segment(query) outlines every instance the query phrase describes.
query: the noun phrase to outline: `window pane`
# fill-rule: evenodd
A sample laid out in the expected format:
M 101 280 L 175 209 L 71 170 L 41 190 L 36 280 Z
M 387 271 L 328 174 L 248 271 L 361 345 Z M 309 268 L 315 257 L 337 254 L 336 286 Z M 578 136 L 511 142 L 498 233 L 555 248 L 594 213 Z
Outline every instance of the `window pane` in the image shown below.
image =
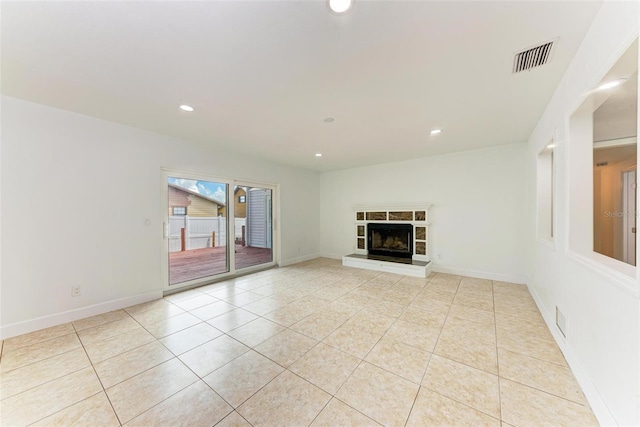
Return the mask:
M 235 211 L 235 268 L 239 269 L 272 262 L 273 258 L 272 243 L 272 191 L 266 188 L 243 186 L 236 186 L 234 190 L 236 203 L 234 207 Z
M 554 143 L 550 143 L 538 156 L 537 167 L 537 211 L 538 217 L 537 221 L 538 229 L 538 236 L 551 241 L 553 237 L 553 189 L 554 185 L 553 164 Z
M 174 207 L 170 209 L 169 224 L 169 284 L 173 285 L 197 279 L 209 277 L 229 271 L 227 248 L 227 215 L 226 211 L 227 189 L 227 184 L 215 182 L 168 177 L 168 205 Z
M 635 266 L 636 256 L 636 180 L 637 158 L 637 70 L 629 79 L 616 87 L 598 93 L 603 100 L 593 114 L 593 215 L 594 251 Z

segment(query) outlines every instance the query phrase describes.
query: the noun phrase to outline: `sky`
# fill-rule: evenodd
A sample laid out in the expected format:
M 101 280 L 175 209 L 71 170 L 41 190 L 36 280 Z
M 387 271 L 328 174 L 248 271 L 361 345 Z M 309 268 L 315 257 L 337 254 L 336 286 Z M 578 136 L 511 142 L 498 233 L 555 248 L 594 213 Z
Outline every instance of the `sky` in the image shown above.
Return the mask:
M 171 184 L 177 185 L 189 190 L 217 200 L 226 203 L 225 184 L 213 182 L 169 177 L 167 181 Z

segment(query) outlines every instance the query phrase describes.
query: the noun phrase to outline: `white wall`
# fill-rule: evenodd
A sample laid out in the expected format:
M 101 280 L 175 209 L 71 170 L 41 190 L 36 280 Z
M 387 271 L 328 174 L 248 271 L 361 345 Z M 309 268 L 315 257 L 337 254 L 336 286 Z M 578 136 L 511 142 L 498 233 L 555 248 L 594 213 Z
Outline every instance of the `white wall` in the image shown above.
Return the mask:
M 222 153 L 217 149 L 204 149 L 177 139 L 3 96 L 1 100 L 2 123 L 1 192 L 2 203 L 1 314 L 1 336 L 5 337 L 161 296 L 161 258 L 163 254 L 161 192 L 161 166 L 224 178 L 234 178 L 280 185 L 281 219 L 281 262 L 285 264 L 317 256 L 319 252 L 319 174 L 252 159 L 246 156 Z M 71 285 L 82 285 L 82 297 L 71 298 Z M 144 218 L 151 218 L 151 226 L 144 228 Z
M 578 241 L 580 237 L 571 233 L 592 210 L 589 197 L 579 198 L 580 187 L 588 186 L 589 179 L 574 177 L 576 167 L 568 168 L 569 163 L 575 166 L 580 159 L 567 148 L 570 137 L 569 118 L 582 102 L 584 93 L 595 86 L 637 35 L 640 13 L 637 2 L 604 2 L 590 30 L 528 142 L 529 202 L 535 204 L 535 167 L 537 155 L 552 138 L 555 143 L 556 190 L 555 246 L 536 239 L 535 220 L 531 216 L 528 228 L 530 289 L 584 391 L 599 421 L 606 425 L 640 425 L 640 409 L 639 386 L 640 379 L 639 326 L 639 286 L 637 277 L 627 278 L 600 267 L 591 258 L 572 251 L 568 241 Z M 560 308 L 568 318 L 567 339 L 562 338 L 554 326 L 556 305 Z M 574 221 L 569 221 L 568 200 L 573 204 L 572 213 L 578 216 Z M 587 163 L 584 169 L 588 175 L 593 168 L 588 159 L 582 159 Z
M 353 206 L 363 204 L 415 204 L 423 201 L 433 204 L 430 214 L 430 251 L 435 270 L 524 283 L 526 271 L 525 250 L 526 222 L 526 144 L 515 144 L 507 146 L 429 157 L 393 163 L 325 173 L 321 174 L 321 252 L 323 256 L 338 257 L 354 252 L 355 247 Z M 437 259 L 440 252 L 443 259 Z

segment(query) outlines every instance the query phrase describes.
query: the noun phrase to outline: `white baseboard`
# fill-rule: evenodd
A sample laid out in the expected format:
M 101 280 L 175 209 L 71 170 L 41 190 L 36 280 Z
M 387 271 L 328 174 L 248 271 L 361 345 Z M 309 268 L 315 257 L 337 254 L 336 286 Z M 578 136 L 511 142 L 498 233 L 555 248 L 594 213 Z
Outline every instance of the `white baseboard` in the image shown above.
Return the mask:
M 443 273 L 484 279 L 500 281 L 519 284 L 526 284 L 527 280 L 525 276 L 503 274 L 476 270 L 467 269 L 436 264 L 433 264 L 433 272 Z
M 322 253 L 321 253 L 320 256 L 320 257 L 327 258 L 331 259 L 342 260 L 343 254 Z
M 11 324 L 0 326 L 0 339 L 5 339 L 46 328 L 117 310 L 125 308 L 134 305 L 162 298 L 163 294 L 161 289 L 133 296 L 96 304 L 67 311 Z
M 299 263 L 302 262 L 312 260 L 320 257 L 320 253 L 313 253 L 315 254 L 306 255 L 299 257 L 293 258 L 286 260 L 281 261 L 280 266 L 286 266 Z
M 566 340 L 558 330 L 555 324 L 555 310 L 552 312 L 545 307 L 536 291 L 532 286 L 528 286 L 529 291 L 533 298 L 557 344 L 560 348 L 569 366 L 581 388 L 593 412 L 601 426 L 617 426 L 618 424 L 608 407 L 589 377 L 579 360 Z

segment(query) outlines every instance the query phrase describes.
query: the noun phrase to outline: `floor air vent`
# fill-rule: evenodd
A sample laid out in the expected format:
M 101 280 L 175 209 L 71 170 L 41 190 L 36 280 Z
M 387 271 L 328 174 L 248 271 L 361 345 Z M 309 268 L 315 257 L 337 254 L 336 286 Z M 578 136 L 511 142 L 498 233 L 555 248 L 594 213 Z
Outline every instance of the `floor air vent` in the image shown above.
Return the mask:
M 533 47 L 518 53 L 514 55 L 513 72 L 514 74 L 544 65 L 550 60 L 553 49 L 556 43 L 554 40 L 541 45 Z
M 567 333 L 566 335 L 567 325 L 567 320 L 564 314 L 560 311 L 558 307 L 556 305 L 556 325 L 561 333 L 566 339 Z

